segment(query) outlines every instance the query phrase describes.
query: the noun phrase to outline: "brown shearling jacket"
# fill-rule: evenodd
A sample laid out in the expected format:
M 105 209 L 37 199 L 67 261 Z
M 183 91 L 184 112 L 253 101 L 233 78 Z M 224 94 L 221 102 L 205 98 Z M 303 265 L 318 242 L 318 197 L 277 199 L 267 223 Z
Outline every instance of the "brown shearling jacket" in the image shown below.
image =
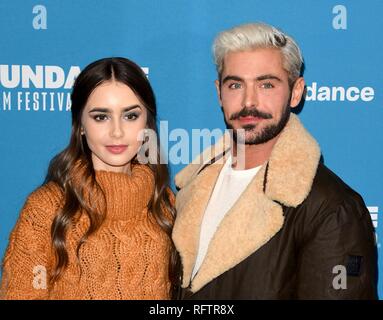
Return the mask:
M 262 167 L 230 211 L 226 214 L 209 245 L 205 259 L 195 277 L 190 279 L 197 253 L 200 227 L 204 211 L 223 163 L 215 163 L 208 165 L 191 164 L 177 175 L 176 182 L 180 189 L 176 201 L 178 215 L 173 231 L 173 239 L 181 257 L 183 267 L 182 298 L 191 299 L 377 299 L 377 258 L 374 232 L 369 213 L 361 197 L 320 162 L 320 150 L 316 142 L 304 128 L 296 116 L 292 115 L 277 142 L 268 161 Z M 215 145 L 214 156 L 228 149 L 224 139 Z

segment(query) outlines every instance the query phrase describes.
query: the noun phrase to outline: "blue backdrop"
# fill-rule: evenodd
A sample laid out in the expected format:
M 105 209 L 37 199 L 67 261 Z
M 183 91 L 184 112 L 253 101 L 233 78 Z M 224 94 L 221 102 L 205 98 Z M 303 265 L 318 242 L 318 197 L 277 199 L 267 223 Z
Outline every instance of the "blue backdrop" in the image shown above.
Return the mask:
M 1 0 L 0 5 L 0 100 L 0 257 L 4 254 L 9 236 L 27 195 L 42 182 L 50 159 L 67 145 L 70 129 L 69 94 L 74 76 L 91 61 L 108 56 L 125 56 L 145 67 L 157 97 L 160 120 L 168 120 L 168 131 L 179 127 L 189 132 L 194 128 L 224 128 L 222 116 L 215 94 L 214 82 L 216 75 L 211 54 L 211 44 L 217 33 L 232 26 L 248 22 L 261 21 L 278 26 L 296 39 L 302 50 L 305 60 L 305 77 L 308 88 L 308 95 L 300 117 L 305 125 L 320 143 L 325 163 L 362 195 L 370 211 L 376 230 L 380 260 L 380 272 L 379 293 L 383 297 L 383 277 L 381 240 L 383 236 L 383 229 L 380 216 L 383 205 L 383 156 L 382 59 L 383 43 L 382 39 L 383 21 L 379 15 L 383 10 L 382 0 L 320 0 L 264 0 L 143 0 L 139 1 L 117 0 L 69 0 L 61 1 Z M 186 164 L 170 163 L 172 177 Z M 191 150 L 190 158 L 200 150 Z M 169 142 L 169 148 L 177 142 Z

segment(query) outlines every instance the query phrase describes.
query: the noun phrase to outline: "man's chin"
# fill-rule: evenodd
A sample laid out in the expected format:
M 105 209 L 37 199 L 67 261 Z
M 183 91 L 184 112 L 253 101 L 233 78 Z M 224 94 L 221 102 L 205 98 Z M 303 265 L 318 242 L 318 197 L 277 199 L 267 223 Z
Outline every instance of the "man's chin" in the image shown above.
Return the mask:
M 276 136 L 278 135 L 278 134 L 273 127 L 262 128 L 257 128 L 258 130 L 255 129 L 251 130 L 239 130 L 233 131 L 233 137 L 234 141 L 238 144 L 253 145 L 258 145 L 263 144 L 271 140 Z
M 253 144 L 257 141 L 259 134 L 253 130 L 237 129 L 238 130 L 233 130 L 232 135 L 233 133 L 233 140 L 238 144 Z

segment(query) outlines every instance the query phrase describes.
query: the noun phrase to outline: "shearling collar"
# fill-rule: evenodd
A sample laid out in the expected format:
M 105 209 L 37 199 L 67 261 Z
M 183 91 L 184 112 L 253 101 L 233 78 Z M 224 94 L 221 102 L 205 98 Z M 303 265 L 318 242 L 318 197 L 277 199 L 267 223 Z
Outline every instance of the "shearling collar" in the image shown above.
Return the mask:
M 296 207 L 304 201 L 310 191 L 320 158 L 320 150 L 316 141 L 304 128 L 297 116 L 291 114 L 290 120 L 283 130 L 274 147 L 268 161 L 261 168 L 240 197 L 233 208 L 226 214 L 211 241 L 205 258 L 198 272 L 191 282 L 191 275 L 197 254 L 200 228 L 205 210 L 215 185 L 216 180 L 223 165 L 223 161 L 218 161 L 208 166 L 204 164 L 215 157 L 219 157 L 230 148 L 230 138 L 227 134 L 214 146 L 206 150 L 191 164 L 184 168 L 176 177 L 175 181 L 180 190 L 176 198 L 177 217 L 173 231 L 173 239 L 182 259 L 183 269 L 183 287 L 189 286 L 194 293 L 213 279 L 238 264 L 263 245 L 281 229 L 284 219 L 281 204 L 291 207 Z M 201 158 L 205 160 L 202 164 Z

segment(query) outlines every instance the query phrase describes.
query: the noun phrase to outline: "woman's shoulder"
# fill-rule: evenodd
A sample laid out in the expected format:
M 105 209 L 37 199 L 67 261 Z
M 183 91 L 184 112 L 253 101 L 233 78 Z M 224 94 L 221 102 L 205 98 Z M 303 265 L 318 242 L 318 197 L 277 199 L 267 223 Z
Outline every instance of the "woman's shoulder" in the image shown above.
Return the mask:
M 46 241 L 44 239 L 49 239 L 50 230 L 52 222 L 57 212 L 62 205 L 63 193 L 58 185 L 54 183 L 47 183 L 40 187 L 39 187 L 28 196 L 22 208 L 15 226 L 10 236 L 10 248 L 13 248 L 13 243 L 25 243 L 25 241 Z
M 63 198 L 63 191 L 62 189 L 57 183 L 53 182 L 49 182 L 44 184 L 36 189 L 28 196 L 27 201 L 35 201 L 47 203 L 56 204 L 57 202 L 61 202 Z
M 26 216 L 35 216 L 33 212 L 38 212 L 39 220 L 42 219 L 52 218 L 60 207 L 62 206 L 64 197 L 63 191 L 55 182 L 49 182 L 35 189 L 27 198 L 23 208 L 22 213 Z

